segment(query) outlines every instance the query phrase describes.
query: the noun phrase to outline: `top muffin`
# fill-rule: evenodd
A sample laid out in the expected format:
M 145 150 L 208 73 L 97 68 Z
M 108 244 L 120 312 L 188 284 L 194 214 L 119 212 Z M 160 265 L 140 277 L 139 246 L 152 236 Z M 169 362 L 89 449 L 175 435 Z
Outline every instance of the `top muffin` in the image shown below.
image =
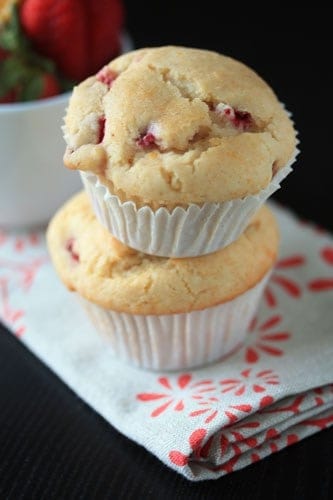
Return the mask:
M 95 75 L 87 79 L 74 89 L 65 120 L 64 132 L 67 145 L 64 162 L 70 168 L 94 172 L 122 201 L 131 200 L 139 205 L 147 204 L 154 208 L 163 205 L 169 208 L 190 203 L 223 202 L 255 194 L 267 187 L 276 171 L 283 167 L 293 155 L 296 141 L 292 122 L 271 89 L 256 73 L 240 62 L 210 51 L 171 46 L 137 50 L 117 58 Z

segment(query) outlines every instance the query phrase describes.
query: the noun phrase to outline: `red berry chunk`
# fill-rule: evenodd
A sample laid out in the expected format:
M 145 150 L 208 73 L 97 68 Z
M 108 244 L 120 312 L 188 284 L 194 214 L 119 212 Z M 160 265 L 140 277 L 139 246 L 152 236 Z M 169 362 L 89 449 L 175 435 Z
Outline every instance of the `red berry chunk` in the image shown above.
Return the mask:
M 245 130 L 249 129 L 252 126 L 253 122 L 251 114 L 245 111 L 234 110 L 234 117 L 232 120 L 233 124 L 238 128 L 241 128 Z
M 105 133 L 105 124 L 106 120 L 104 116 L 100 116 L 98 122 L 98 142 L 96 143 L 100 144 L 103 141 Z
M 110 88 L 117 77 L 119 75 L 107 67 L 104 67 L 97 73 L 96 78 L 98 81 L 104 84 Z
M 79 255 L 78 253 L 74 251 L 74 242 L 75 242 L 74 238 L 71 238 L 66 241 L 65 249 L 69 252 L 71 257 L 73 261 L 78 263 L 80 260 Z
M 248 112 L 235 109 L 228 105 L 223 103 L 219 103 L 215 108 L 215 112 L 220 116 L 227 120 L 236 128 L 244 130 L 247 130 L 253 126 L 253 120 L 251 114 Z
M 137 145 L 142 148 L 144 149 L 156 145 L 156 137 L 151 132 L 147 132 L 145 133 L 140 135 L 136 140 Z

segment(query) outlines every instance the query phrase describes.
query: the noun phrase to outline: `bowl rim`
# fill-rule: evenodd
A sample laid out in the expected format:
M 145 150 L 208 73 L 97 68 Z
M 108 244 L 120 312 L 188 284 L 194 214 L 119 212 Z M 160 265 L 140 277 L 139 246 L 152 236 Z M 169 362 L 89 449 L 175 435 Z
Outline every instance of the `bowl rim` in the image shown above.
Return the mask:
M 30 101 L 13 103 L 0 103 L 0 114 L 17 113 L 34 109 L 46 108 L 51 107 L 54 105 L 61 104 L 65 103 L 69 98 L 72 92 L 70 91 L 51 97 L 38 100 L 34 100 Z

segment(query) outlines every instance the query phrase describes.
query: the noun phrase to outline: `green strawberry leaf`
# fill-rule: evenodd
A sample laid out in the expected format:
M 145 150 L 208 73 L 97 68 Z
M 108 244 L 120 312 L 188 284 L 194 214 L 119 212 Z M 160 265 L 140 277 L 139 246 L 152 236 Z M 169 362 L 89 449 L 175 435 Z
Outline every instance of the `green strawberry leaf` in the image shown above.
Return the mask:
M 35 66 L 45 71 L 45 72 L 55 74 L 56 72 L 56 67 L 55 63 L 51 60 L 44 57 L 30 50 L 30 51 L 26 53 L 26 56 L 32 66 Z
M 4 96 L 14 88 L 18 99 L 26 101 L 39 98 L 43 90 L 43 73 L 53 74 L 59 83 L 61 92 L 71 90 L 76 82 L 63 77 L 58 71 L 55 62 L 43 56 L 36 52 L 20 26 L 19 12 L 17 6 L 14 6 L 9 22 L 4 26 L 0 28 L 0 47 L 10 54 L 5 59 L 0 61 L 0 98 Z
M 22 84 L 29 70 L 28 69 L 17 56 L 14 55 L 1 62 L 0 67 L 0 97 L 4 96 L 7 92 L 16 87 Z
M 1 31 L 0 34 L 0 46 L 4 49 L 10 51 L 12 51 L 17 50 L 18 46 L 18 42 L 16 38 L 15 37 L 15 33 L 11 32 L 7 27 Z
M 10 91 L 12 87 L 7 87 L 3 82 L 1 78 L 1 72 L 0 75 L 0 99 L 1 99 Z
M 12 11 L 9 22 L 1 28 L 0 35 L 0 45 L 2 48 L 11 52 L 16 51 L 20 51 L 24 50 L 27 46 L 27 40 L 23 33 L 21 29 L 19 17 L 18 10 L 16 6 L 12 7 Z
M 43 90 L 43 77 L 41 73 L 32 73 L 26 80 L 24 84 L 19 93 L 19 97 L 20 101 L 29 101 L 38 99 L 41 95 Z

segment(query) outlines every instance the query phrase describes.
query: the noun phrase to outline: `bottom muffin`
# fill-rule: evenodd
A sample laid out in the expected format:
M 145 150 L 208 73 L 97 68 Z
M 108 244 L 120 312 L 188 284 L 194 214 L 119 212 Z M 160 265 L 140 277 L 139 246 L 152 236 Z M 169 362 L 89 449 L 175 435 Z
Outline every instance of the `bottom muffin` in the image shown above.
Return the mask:
M 77 292 L 85 308 L 97 329 L 109 339 L 111 348 L 116 355 L 136 366 L 157 370 L 185 369 L 213 362 L 230 353 L 244 341 L 248 325 L 255 312 L 269 275 L 277 256 L 278 242 L 278 230 L 276 221 L 267 207 L 260 209 L 238 240 L 221 250 L 205 256 L 181 259 L 158 257 L 144 254 L 125 246 L 117 240 L 96 220 L 86 194 L 80 192 L 61 208 L 50 223 L 47 234 L 49 250 L 55 267 L 60 277 L 69 289 Z

